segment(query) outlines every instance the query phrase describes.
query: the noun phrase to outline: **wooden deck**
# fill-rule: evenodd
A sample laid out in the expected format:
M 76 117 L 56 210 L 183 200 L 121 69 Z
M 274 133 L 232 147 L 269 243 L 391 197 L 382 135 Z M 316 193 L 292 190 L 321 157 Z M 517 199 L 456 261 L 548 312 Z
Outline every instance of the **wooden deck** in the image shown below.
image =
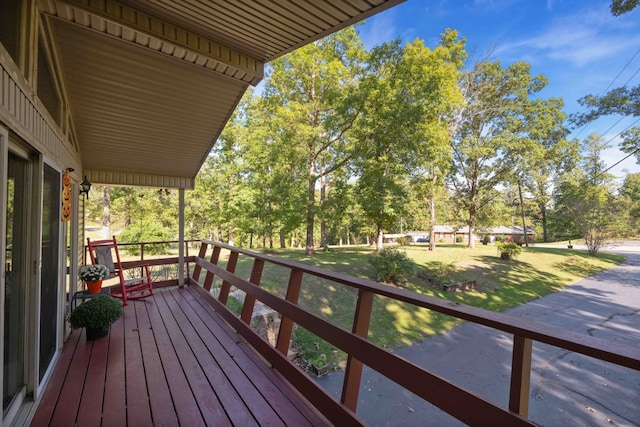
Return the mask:
M 124 316 L 112 325 L 109 336 L 94 342 L 86 341 L 84 331 L 75 331 L 67 342 L 33 420 L 31 426 L 146 426 L 150 425 L 167 426 L 233 425 L 242 426 L 261 425 L 278 426 L 329 425 L 328 421 L 271 368 L 194 290 L 188 287 L 158 290 L 153 297 L 130 302 L 124 309 Z

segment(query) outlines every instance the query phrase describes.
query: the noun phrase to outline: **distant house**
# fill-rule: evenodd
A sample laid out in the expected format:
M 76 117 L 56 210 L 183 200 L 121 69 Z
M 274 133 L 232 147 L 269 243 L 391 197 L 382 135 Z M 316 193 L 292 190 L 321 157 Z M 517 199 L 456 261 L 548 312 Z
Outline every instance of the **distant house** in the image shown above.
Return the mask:
M 434 228 L 436 242 L 450 243 L 454 243 L 458 236 L 462 236 L 463 241 L 468 242 L 468 227 L 464 226 L 457 227 L 450 225 L 436 225 Z M 428 241 L 429 237 L 429 230 L 425 231 L 411 231 L 406 233 L 407 236 L 411 237 L 413 242 L 419 242 Z M 475 240 L 479 240 L 477 235 L 474 234 Z
M 520 243 L 524 242 L 523 228 L 520 226 L 498 226 L 479 230 L 473 234 L 473 238 L 477 241 L 481 241 L 484 236 L 488 236 L 492 242 L 499 236 L 506 240 L 512 241 Z M 462 236 L 463 242 L 468 242 L 469 238 L 468 227 L 464 226 L 457 227 L 450 225 L 435 225 L 434 231 L 436 242 L 449 243 L 453 243 L 458 236 Z M 410 231 L 405 234 L 385 234 L 385 241 L 390 242 L 395 242 L 398 237 L 406 236 L 411 237 L 413 242 L 425 242 L 429 240 L 429 231 Z M 535 232 L 532 227 L 527 227 L 527 236 L 529 242 L 533 242 L 535 237 Z
M 505 240 L 512 241 L 518 243 L 524 243 L 524 238 L 523 227 L 519 226 L 501 226 L 488 229 L 485 235 L 490 237 L 491 241 L 495 241 L 496 237 L 502 236 Z M 529 242 L 533 242 L 535 238 L 535 231 L 530 227 L 526 227 L 527 241 Z

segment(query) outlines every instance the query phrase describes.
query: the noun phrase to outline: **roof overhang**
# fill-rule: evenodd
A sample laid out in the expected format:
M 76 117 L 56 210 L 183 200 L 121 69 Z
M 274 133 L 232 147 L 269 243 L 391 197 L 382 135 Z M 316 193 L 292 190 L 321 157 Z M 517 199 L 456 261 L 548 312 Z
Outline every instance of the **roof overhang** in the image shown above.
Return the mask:
M 39 8 L 46 16 L 45 22 L 63 77 L 63 90 L 71 105 L 72 122 L 81 152 L 83 167 L 91 182 L 106 184 L 193 188 L 195 177 L 247 87 L 261 82 L 266 62 L 396 4 L 403 0 L 336 0 L 305 2 L 290 0 L 265 0 L 207 1 L 185 0 L 38 0 Z

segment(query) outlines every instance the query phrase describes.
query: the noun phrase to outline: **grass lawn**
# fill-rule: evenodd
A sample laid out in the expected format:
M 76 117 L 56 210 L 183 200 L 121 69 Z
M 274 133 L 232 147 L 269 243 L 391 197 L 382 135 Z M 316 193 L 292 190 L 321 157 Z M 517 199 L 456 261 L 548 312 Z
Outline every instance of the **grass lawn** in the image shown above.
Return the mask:
M 495 246 L 478 246 L 473 251 L 461 245 L 441 245 L 432 253 L 424 245 L 398 247 L 413 260 L 417 274 L 403 286 L 407 289 L 422 294 L 434 296 L 494 311 L 502 311 L 560 290 L 576 281 L 612 267 L 623 261 L 624 256 L 600 252 L 595 258 L 580 250 L 570 250 L 565 247 L 551 248 L 525 247 L 516 260 L 507 261 L 500 259 Z M 379 345 L 389 348 L 402 347 L 449 329 L 462 321 L 452 317 L 381 297 L 376 297 L 368 339 Z M 351 329 L 357 294 L 355 290 L 305 275 L 299 303 L 304 308 L 347 329 Z M 268 254 L 364 278 L 373 278 L 373 268 L 369 261 L 374 252 L 372 247 L 352 246 L 319 250 L 315 257 L 306 256 L 303 250 L 291 249 L 268 250 Z M 333 348 L 299 327 L 296 333 L 297 341 L 309 358 L 316 358 L 321 353 L 340 365 L 345 355 L 333 353 Z M 262 286 L 284 298 L 288 277 L 288 269 L 266 264 L 262 278 Z M 477 289 L 472 292 L 447 292 L 430 284 L 424 277 L 436 277 L 442 284 L 475 280 Z M 236 274 L 248 279 L 252 263 L 250 258 L 240 256 Z

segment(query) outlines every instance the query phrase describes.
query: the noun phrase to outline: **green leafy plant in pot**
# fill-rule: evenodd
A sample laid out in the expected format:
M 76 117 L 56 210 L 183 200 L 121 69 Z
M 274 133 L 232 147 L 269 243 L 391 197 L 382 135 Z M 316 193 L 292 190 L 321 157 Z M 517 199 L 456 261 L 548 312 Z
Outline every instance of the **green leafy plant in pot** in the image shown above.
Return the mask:
M 106 336 L 108 332 L 109 325 L 117 320 L 122 314 L 122 306 L 119 302 L 106 295 L 100 295 L 85 302 L 78 306 L 69 316 L 69 320 L 70 324 L 73 329 L 86 328 L 87 336 L 87 340 L 94 340 Z

